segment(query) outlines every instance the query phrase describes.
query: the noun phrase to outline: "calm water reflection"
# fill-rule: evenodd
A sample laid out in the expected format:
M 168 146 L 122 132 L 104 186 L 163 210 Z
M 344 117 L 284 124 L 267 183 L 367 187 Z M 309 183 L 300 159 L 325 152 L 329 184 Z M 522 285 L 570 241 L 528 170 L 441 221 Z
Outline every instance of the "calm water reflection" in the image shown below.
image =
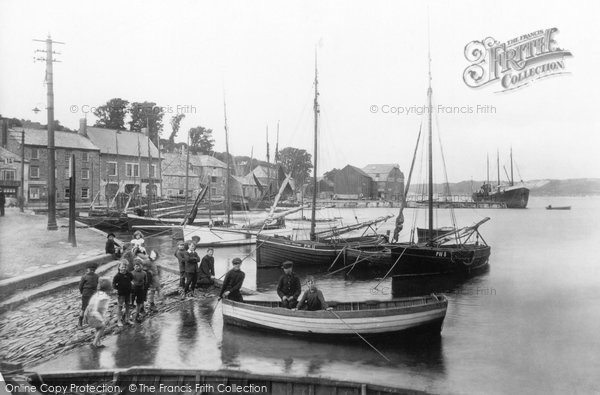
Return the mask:
M 333 344 L 265 334 L 240 328 L 223 327 L 220 309 L 213 315 L 214 299 L 187 301 L 181 310 L 165 314 L 105 340 L 107 348 L 97 351 L 83 347 L 42 366 L 39 370 L 112 368 L 143 365 L 165 367 L 214 369 L 229 368 L 262 373 L 281 373 L 300 376 L 312 375 L 389 384 L 440 393 L 526 393 L 599 392 L 600 388 L 594 379 L 599 371 L 600 334 L 600 257 L 592 251 L 600 239 L 600 198 L 532 198 L 528 210 L 456 210 L 459 224 L 469 224 L 487 215 L 493 219 L 481 229 L 492 250 L 490 270 L 476 276 L 427 279 L 400 285 L 402 294 L 434 291 L 446 293 L 451 301 L 441 337 L 416 339 L 402 342 L 392 337 L 376 345 L 393 363 L 388 363 L 363 343 Z M 391 297 L 391 281 L 387 280 L 378 288 L 383 292 L 371 291 L 380 281 L 355 275 L 346 279 L 343 275 L 328 276 L 310 269 L 298 270 L 301 277 L 314 273 L 326 297 L 333 300 L 386 299 Z M 245 286 L 261 292 L 260 299 L 276 298 L 275 288 L 280 270 L 257 270 L 252 259 L 247 259 L 242 268 L 247 274 Z M 215 255 L 217 277 L 226 272 L 233 257 L 251 254 L 253 246 L 217 250 Z M 170 237 L 146 237 L 147 245 L 161 251 L 161 262 L 175 266 Z M 359 219 L 393 212 L 388 209 L 354 210 L 344 214 L 351 221 L 356 213 Z M 574 206 L 571 211 L 545 211 L 546 204 Z M 394 226 L 391 220 L 379 228 L 384 231 Z M 437 214 L 442 224 L 444 210 Z M 407 222 L 414 211 L 408 209 Z

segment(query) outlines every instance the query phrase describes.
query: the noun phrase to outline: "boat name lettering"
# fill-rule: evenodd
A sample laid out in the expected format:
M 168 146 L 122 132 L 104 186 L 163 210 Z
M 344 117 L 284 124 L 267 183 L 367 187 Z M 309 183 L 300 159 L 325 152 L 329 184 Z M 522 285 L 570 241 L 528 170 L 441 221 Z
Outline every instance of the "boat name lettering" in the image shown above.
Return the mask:
M 436 253 L 436 257 L 445 257 L 447 256 L 446 251 L 437 251 Z
M 466 85 L 472 88 L 479 88 L 499 81 L 502 88 L 499 92 L 507 91 L 524 86 L 536 79 L 565 73 L 565 58 L 573 56 L 571 52 L 557 46 L 555 35 L 560 30 L 554 27 L 544 30 L 540 30 L 517 37 L 502 43 L 492 37 L 488 37 L 480 41 L 472 41 L 465 46 L 464 55 L 467 61 L 471 63 L 463 72 L 463 79 Z

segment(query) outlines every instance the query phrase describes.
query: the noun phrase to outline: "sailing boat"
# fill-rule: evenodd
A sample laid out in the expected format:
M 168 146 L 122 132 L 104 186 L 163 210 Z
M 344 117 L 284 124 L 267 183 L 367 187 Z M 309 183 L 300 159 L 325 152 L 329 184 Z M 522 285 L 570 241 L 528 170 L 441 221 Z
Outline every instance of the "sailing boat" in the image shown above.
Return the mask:
M 315 55 L 315 78 L 314 83 L 315 91 L 313 108 L 314 112 L 314 144 L 313 183 L 311 213 L 311 223 L 309 240 L 293 240 L 289 237 L 281 236 L 272 236 L 261 234 L 257 235 L 256 261 L 258 267 L 278 267 L 286 260 L 292 260 L 296 265 L 334 266 L 337 262 L 344 263 L 346 249 L 358 249 L 376 245 L 386 242 L 387 238 L 381 234 L 367 235 L 363 234 L 357 237 L 342 237 L 343 235 L 362 229 L 367 229 L 392 217 L 388 216 L 380 217 L 369 221 L 342 227 L 332 227 L 327 230 L 316 232 L 316 223 L 317 171 L 317 159 L 318 149 L 317 140 L 320 109 L 318 98 L 318 72 Z
M 490 254 L 490 248 L 480 234 L 478 228 L 484 223 L 488 221 L 488 216 L 474 225 L 459 229 L 454 227 L 450 230 L 444 228 L 444 232 L 434 228 L 433 197 L 432 118 L 431 60 L 429 57 L 429 85 L 427 93 L 429 110 L 428 115 L 428 224 L 426 241 L 412 242 L 395 242 L 387 246 L 391 251 L 391 259 L 392 265 L 388 273 L 395 277 L 408 276 L 420 276 L 470 272 L 487 266 Z M 404 196 L 396 222 L 393 241 L 397 241 L 404 222 L 403 210 L 406 205 L 406 196 L 408 192 L 421 132 L 420 130 L 413 158 Z
M 224 122 L 227 169 L 226 174 L 225 199 L 225 209 L 227 218 L 226 223 L 222 226 L 196 226 L 192 225 L 194 214 L 208 187 L 198 195 L 190 213 L 183 222 L 181 228 L 173 231 L 173 239 L 189 239 L 194 236 L 200 236 L 200 241 L 196 246 L 203 247 L 212 247 L 233 246 L 254 244 L 256 241 L 256 236 L 260 233 L 273 234 L 285 234 L 286 230 L 281 228 L 282 220 L 285 216 L 301 210 L 301 207 L 297 207 L 284 212 L 275 214 L 274 210 L 281 196 L 283 191 L 290 181 L 289 175 L 282 184 L 280 189 L 274 201 L 271 209 L 267 217 L 239 226 L 231 223 L 232 215 L 231 179 L 232 177 L 229 151 L 227 118 L 226 105 L 224 101 Z
M 515 185 L 514 180 L 512 147 L 510 153 L 510 174 L 509 185 L 501 185 L 500 178 L 500 174 L 499 155 L 497 156 L 498 176 L 497 186 L 494 189 L 489 181 L 489 160 L 488 163 L 488 173 L 487 182 L 481 186 L 480 190 L 472 194 L 472 198 L 474 202 L 495 202 L 504 203 L 507 208 L 526 208 L 528 203 L 529 189 L 523 186 Z

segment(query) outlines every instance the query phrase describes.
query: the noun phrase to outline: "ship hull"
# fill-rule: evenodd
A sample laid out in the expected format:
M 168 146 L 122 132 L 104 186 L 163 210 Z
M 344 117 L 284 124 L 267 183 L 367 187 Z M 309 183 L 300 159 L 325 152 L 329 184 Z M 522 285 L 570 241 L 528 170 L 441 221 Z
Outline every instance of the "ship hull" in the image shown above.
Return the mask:
M 516 188 L 504 189 L 487 194 L 479 192 L 472 195 L 473 201 L 478 202 L 489 202 L 504 203 L 507 208 L 514 208 L 523 209 L 527 207 L 529 195 L 529 189 L 524 187 L 520 187 Z

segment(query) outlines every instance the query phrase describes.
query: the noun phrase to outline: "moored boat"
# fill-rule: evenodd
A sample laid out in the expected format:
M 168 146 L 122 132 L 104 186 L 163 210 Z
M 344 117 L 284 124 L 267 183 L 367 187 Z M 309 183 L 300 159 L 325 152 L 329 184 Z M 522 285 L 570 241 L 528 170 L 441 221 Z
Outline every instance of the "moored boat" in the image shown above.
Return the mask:
M 234 325 L 294 335 L 313 336 L 322 338 L 331 337 L 356 337 L 356 334 L 372 337 L 404 332 L 421 331 L 429 331 L 439 334 L 446 314 L 448 302 L 446 296 L 433 294 L 428 296 L 404 298 L 382 301 L 339 302 L 328 302 L 331 310 L 308 311 L 302 310 L 291 310 L 280 307 L 280 302 L 264 301 L 255 301 L 237 302 L 224 299 L 222 309 L 225 324 Z
M 571 210 L 571 206 L 556 206 L 548 205 L 547 207 L 546 205 L 546 210 Z

